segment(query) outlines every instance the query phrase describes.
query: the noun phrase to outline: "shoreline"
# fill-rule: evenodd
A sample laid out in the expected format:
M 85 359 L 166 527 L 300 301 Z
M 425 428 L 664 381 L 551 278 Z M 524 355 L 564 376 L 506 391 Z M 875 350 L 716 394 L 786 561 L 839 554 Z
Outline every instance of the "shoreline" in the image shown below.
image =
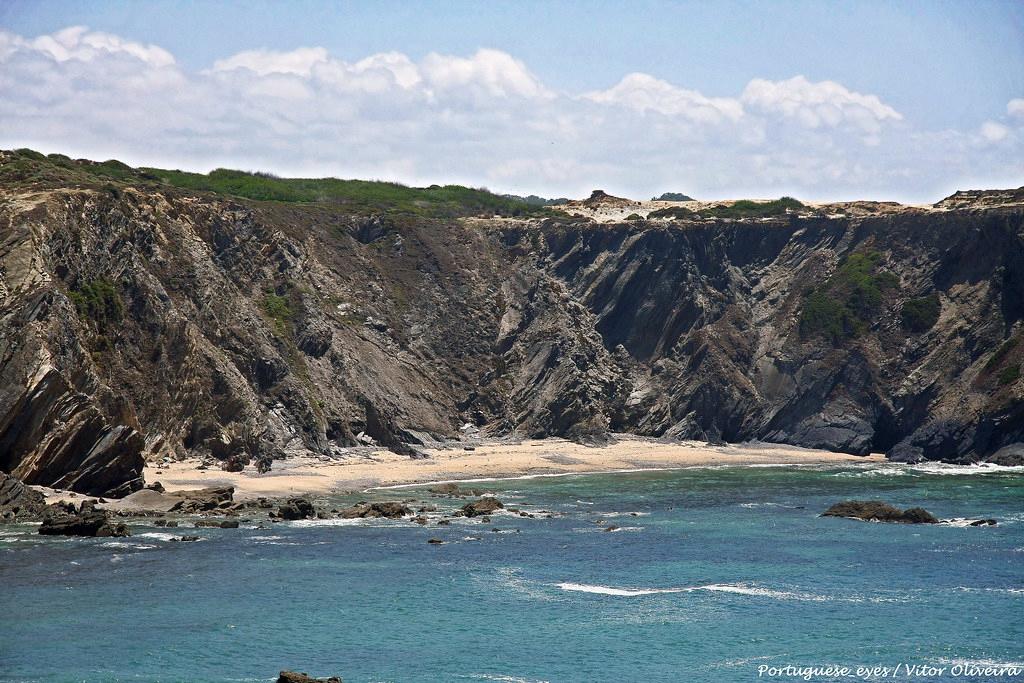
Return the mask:
M 480 481 L 670 470 L 724 466 L 786 466 L 871 463 L 887 462 L 883 455 L 860 456 L 774 444 L 734 444 L 715 446 L 693 441 L 665 443 L 645 439 L 620 437 L 617 442 L 604 446 L 586 446 L 561 439 L 484 442 L 467 451 L 462 447 L 426 450 L 429 458 L 414 459 L 384 450 L 354 449 L 351 456 L 340 460 L 305 455 L 274 461 L 271 472 L 260 475 L 250 465 L 242 472 L 226 472 L 219 469 L 201 469 L 199 458 L 167 463 L 147 463 L 144 473 L 147 484 L 158 482 L 169 492 L 213 486 L 234 485 L 236 501 L 261 497 L 274 498 L 312 494 L 350 493 L 374 489 L 395 489 L 435 483 Z

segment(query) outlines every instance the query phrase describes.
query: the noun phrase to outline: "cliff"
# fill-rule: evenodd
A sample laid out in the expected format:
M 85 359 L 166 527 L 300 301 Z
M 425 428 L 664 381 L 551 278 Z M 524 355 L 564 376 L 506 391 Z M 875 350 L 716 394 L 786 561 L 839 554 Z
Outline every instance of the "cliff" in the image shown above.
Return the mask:
M 260 462 L 297 452 L 335 453 L 362 437 L 412 455 L 420 445 L 458 436 L 466 422 L 490 433 L 602 441 L 611 432 L 730 441 L 757 439 L 860 453 L 882 451 L 897 459 L 977 460 L 1024 439 L 1021 323 L 1024 312 L 1024 192 L 960 193 L 930 208 L 868 203 L 824 205 L 753 217 L 724 217 L 698 205 L 663 218 L 599 223 L 461 188 L 373 189 L 371 184 L 292 187 L 284 181 L 229 177 L 230 192 L 202 176 L 85 162 L 21 151 L 0 153 L 0 469 L 27 481 L 111 496 L 139 487 L 143 459 L 203 453 L 234 464 Z

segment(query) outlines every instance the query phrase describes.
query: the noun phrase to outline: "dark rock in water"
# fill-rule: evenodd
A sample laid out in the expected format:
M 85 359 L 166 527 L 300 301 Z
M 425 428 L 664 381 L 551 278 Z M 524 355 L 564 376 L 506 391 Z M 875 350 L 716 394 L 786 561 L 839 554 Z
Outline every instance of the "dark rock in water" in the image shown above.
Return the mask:
M 44 535 L 58 535 L 96 537 L 125 537 L 131 534 L 126 524 L 112 522 L 107 512 L 95 509 L 91 502 L 87 501 L 82 504 L 81 510 L 76 511 L 73 505 L 49 505 L 43 515 L 43 521 L 37 533 Z
M 444 542 L 443 540 L 435 538 L 429 538 L 427 542 L 428 544 L 432 544 L 436 545 L 439 544 L 443 544 Z
M 0 471 L 0 522 L 28 521 L 40 519 L 46 507 L 45 498 L 41 493 L 29 487 L 18 479 Z
M 310 677 L 308 674 L 289 671 L 281 671 L 276 683 L 342 683 L 341 677 L 331 677 L 322 679 Z
M 488 515 L 505 507 L 498 499 L 491 497 L 484 497 L 477 501 L 469 503 L 463 506 L 462 510 L 466 517 L 473 517 L 477 516 Z
M 281 504 L 275 516 L 285 520 L 298 520 L 316 517 L 316 512 L 314 506 L 309 500 L 299 497 L 289 498 L 284 504 Z
M 413 514 L 413 510 L 401 502 L 374 502 L 359 504 L 342 510 L 340 514 L 341 518 L 385 518 L 398 519 Z
M 173 542 L 194 542 L 200 540 L 200 536 L 188 535 L 183 535 L 183 536 L 170 539 Z
M 460 492 L 459 486 L 455 483 L 443 483 L 441 484 L 434 485 L 428 488 L 428 492 L 442 495 L 457 496 Z
M 904 510 L 880 501 L 863 501 L 851 500 L 838 503 L 833 505 L 820 516 L 827 517 L 842 517 L 873 521 L 918 524 L 934 524 L 940 521 L 926 510 L 919 507 L 909 508 Z
M 226 529 L 239 527 L 239 522 L 236 520 L 199 520 L 193 525 L 197 528 L 201 528 L 205 527 L 212 528 L 221 528 Z
M 998 524 L 996 519 L 989 518 L 987 519 L 983 519 L 975 520 L 970 523 L 970 526 L 974 527 L 985 526 L 995 526 Z
M 605 532 L 611 532 L 619 530 L 619 527 L 615 525 L 610 525 L 602 530 Z

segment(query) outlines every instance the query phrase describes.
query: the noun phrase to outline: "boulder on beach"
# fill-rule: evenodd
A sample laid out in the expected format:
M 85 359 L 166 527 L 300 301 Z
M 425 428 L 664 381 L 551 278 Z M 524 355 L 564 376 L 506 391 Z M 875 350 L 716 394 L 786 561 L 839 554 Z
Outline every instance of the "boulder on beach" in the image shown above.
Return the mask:
M 298 520 L 316 517 L 316 512 L 312 503 L 307 499 L 299 497 L 288 498 L 286 502 L 280 505 L 276 513 L 271 513 L 272 515 L 284 520 Z
M 405 516 L 413 514 L 413 510 L 403 503 L 399 502 L 388 501 L 385 502 L 361 503 L 341 511 L 340 516 L 347 519 L 354 518 L 382 518 L 399 519 Z
M 96 509 L 92 501 L 85 501 L 77 511 L 73 504 L 57 504 L 48 506 L 44 513 L 38 533 L 44 535 L 56 535 L 94 537 L 123 537 L 130 536 L 130 531 L 125 524 L 112 522 L 107 512 Z
M 108 505 L 107 508 L 135 512 L 147 511 L 160 512 L 177 512 L 190 513 L 222 509 L 232 504 L 234 491 L 234 486 L 218 486 L 199 489 L 168 492 L 159 488 L 144 488 Z
M 290 671 L 281 671 L 276 683 L 342 683 L 342 679 L 334 676 L 322 679 L 310 677 L 306 673 L 302 673 Z
M 866 501 L 850 500 L 834 504 L 820 516 L 827 517 L 841 517 L 872 521 L 915 524 L 934 524 L 940 522 L 937 518 L 925 509 L 918 507 L 910 508 L 903 510 L 882 501 Z
M 201 489 L 175 492 L 167 495 L 181 499 L 169 511 L 193 512 L 207 511 L 225 507 L 233 502 L 234 486 L 216 486 Z
M 484 497 L 479 500 L 466 504 L 461 508 L 466 517 L 471 517 L 487 515 L 505 507 L 498 499 L 491 497 Z

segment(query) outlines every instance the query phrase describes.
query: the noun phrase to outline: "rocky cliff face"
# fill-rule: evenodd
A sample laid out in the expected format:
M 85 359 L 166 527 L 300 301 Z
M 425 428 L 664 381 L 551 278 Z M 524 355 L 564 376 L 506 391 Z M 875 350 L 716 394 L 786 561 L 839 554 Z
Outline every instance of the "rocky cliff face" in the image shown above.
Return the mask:
M 361 436 L 410 454 L 421 444 L 456 436 L 467 421 L 488 432 L 601 440 L 611 431 L 728 441 L 758 439 L 856 452 L 883 451 L 902 459 L 976 460 L 1024 439 L 1021 325 L 1024 309 L 1024 200 L 966 197 L 929 209 L 848 204 L 774 219 L 655 221 L 604 224 L 568 219 L 444 219 L 368 213 L 329 203 L 260 202 L 119 182 L 96 187 L 8 182 L 0 188 L 0 469 L 27 481 L 111 496 L 140 487 L 143 458 L 203 454 L 241 464 L 300 452 L 335 453 Z

